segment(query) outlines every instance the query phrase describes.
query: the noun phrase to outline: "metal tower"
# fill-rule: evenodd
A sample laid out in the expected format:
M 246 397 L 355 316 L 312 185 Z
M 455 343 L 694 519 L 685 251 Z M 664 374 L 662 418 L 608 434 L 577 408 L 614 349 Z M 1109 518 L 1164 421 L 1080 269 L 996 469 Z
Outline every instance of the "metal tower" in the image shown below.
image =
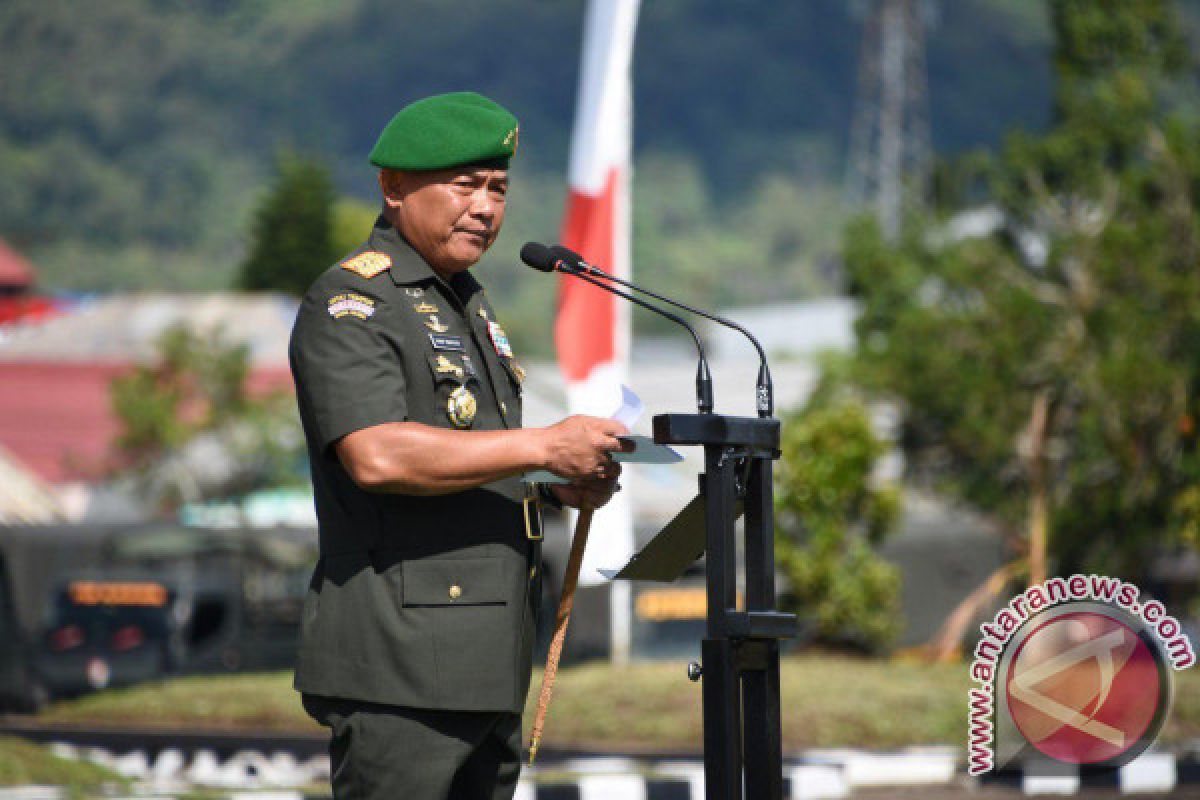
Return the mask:
M 859 82 L 852 130 L 846 184 L 848 198 L 853 207 L 872 207 L 885 234 L 892 239 L 898 234 L 905 209 L 922 205 L 927 197 L 931 164 L 927 82 L 921 0 L 872 0 L 865 23 L 859 67 Z

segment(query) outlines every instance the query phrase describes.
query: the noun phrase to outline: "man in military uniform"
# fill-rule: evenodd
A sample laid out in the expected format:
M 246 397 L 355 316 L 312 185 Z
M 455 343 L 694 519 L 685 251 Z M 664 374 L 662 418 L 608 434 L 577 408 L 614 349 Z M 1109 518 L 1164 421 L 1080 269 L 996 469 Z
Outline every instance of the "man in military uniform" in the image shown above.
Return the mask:
M 529 684 L 536 609 L 541 592 L 539 490 L 521 480 L 527 472 L 546 468 L 572 482 L 551 488 L 557 502 L 598 508 L 611 497 L 620 468 L 610 459 L 626 429 L 615 421 L 575 415 L 547 428 L 521 429 L 522 369 L 479 282 L 468 271 L 494 241 L 504 219 L 509 159 L 517 152 L 517 121 L 507 110 L 475 93 L 430 97 L 402 109 L 385 128 L 370 156 L 379 171 L 384 209 L 365 245 L 319 277 L 304 297 L 291 338 L 290 359 L 308 448 L 320 533 L 320 555 L 305 602 L 295 683 L 311 716 L 330 728 L 334 797 L 416 800 L 512 797 L 520 765 L 521 718 Z

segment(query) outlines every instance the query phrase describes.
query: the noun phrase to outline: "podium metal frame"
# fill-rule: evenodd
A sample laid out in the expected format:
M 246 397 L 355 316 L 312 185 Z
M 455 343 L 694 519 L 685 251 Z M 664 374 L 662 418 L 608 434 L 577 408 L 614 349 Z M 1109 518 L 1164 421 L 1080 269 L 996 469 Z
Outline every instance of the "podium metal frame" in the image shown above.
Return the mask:
M 779 641 L 796 636 L 797 617 L 776 610 L 772 465 L 780 455 L 780 422 L 776 419 L 700 414 L 660 414 L 653 418 L 654 440 L 659 444 L 704 446 L 705 470 L 699 481 L 705 506 L 707 626 L 701 652 L 706 797 L 710 800 L 783 800 L 783 784 L 780 697 Z M 738 499 L 744 504 L 745 610 L 737 609 L 737 566 L 736 527 Z

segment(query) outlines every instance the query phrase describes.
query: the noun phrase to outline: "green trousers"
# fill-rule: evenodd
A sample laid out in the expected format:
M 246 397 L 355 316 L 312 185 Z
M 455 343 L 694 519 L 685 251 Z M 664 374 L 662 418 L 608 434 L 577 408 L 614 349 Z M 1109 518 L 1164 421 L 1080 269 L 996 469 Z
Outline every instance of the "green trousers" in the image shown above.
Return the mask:
M 416 709 L 304 694 L 304 707 L 315 720 L 329 728 L 333 800 L 512 800 L 521 768 L 521 715 L 509 712 L 483 712 Z

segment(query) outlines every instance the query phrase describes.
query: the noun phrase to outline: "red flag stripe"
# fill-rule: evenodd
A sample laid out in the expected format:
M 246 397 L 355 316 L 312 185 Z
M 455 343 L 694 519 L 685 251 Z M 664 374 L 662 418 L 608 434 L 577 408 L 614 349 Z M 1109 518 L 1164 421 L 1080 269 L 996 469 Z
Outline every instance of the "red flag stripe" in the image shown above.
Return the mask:
M 560 365 L 566 379 L 571 382 L 584 380 L 595 366 L 615 360 L 616 297 L 576 278 L 561 275 L 559 287 L 559 305 L 555 328 L 555 335 Z M 615 196 L 619 173 L 615 167 L 609 171 L 603 192 L 597 197 L 570 190 L 561 238 L 565 245 L 579 253 L 588 261 L 607 268 L 614 262 L 614 218 Z

